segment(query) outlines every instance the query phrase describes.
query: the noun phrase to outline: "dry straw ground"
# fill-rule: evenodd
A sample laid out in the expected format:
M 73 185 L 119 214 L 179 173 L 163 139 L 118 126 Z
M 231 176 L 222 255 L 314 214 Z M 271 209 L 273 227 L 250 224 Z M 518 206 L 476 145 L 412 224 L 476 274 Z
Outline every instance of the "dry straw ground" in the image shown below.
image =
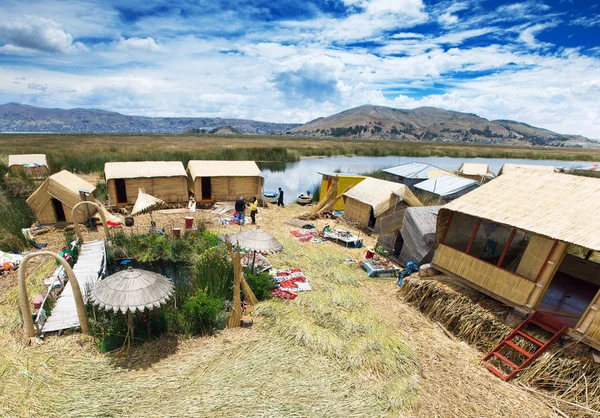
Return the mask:
M 398 300 L 396 283 L 388 279 L 369 280 L 360 269 L 342 264 L 346 258 L 358 259 L 364 251 L 348 249 L 333 243 L 301 243 L 292 239 L 285 221 L 297 215 L 303 210 L 293 205 L 284 209 L 272 208 L 260 211 L 258 222 L 284 244 L 285 252 L 269 257 L 277 267 L 301 267 L 311 279 L 313 291 L 302 294 L 294 301 L 273 300 L 260 304 L 255 315 L 255 326 L 251 329 L 226 330 L 212 337 L 186 339 L 164 338 L 144 345 L 134 350 L 129 360 L 98 353 L 89 338 L 76 333 L 62 337 L 48 336 L 42 345 L 30 347 L 24 345 L 17 309 L 15 280 L 1 278 L 3 289 L 0 302 L 0 415 L 57 417 L 74 416 L 287 416 L 303 416 L 510 417 L 561 417 L 559 408 L 520 388 L 500 381 L 485 370 L 480 363 L 481 353 L 449 336 L 416 309 Z M 153 215 L 159 226 L 183 223 L 183 213 Z M 32 293 L 51 266 L 41 262 L 28 282 Z M 222 227 L 212 223 L 219 233 L 235 232 L 239 227 Z M 138 225 L 150 224 L 147 216 L 135 219 Z M 196 217 L 208 219 L 208 214 L 200 212 Z

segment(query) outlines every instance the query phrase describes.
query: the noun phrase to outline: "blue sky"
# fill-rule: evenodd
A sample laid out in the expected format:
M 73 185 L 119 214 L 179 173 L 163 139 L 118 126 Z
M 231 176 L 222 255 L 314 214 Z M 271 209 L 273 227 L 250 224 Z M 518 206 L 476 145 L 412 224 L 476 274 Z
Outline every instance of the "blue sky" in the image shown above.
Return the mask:
M 46 107 L 92 107 L 132 114 L 154 116 L 221 116 L 283 122 L 304 122 L 366 103 L 402 108 L 429 106 L 474 113 L 489 119 L 513 119 L 565 133 L 574 133 L 600 139 L 600 0 L 507 1 L 493 0 L 436 1 L 426 0 L 128 0 L 42 0 L 38 1 L 0 0 L 0 103 L 11 101 Z

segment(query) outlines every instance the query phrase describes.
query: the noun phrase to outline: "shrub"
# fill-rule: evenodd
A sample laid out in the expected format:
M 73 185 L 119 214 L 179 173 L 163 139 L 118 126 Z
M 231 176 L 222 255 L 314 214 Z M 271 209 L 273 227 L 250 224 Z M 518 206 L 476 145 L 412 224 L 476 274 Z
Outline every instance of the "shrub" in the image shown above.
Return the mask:
M 12 251 L 19 252 L 25 250 L 30 244 L 22 234 L 20 229 L 30 227 L 35 220 L 35 216 L 33 212 L 23 199 L 7 199 L 6 204 L 0 205 L 0 250 L 5 251 Z
M 249 271 L 251 270 L 246 270 L 244 275 L 249 286 L 255 295 L 259 300 L 264 300 L 272 297 L 272 293 L 273 287 L 273 283 L 268 273 L 253 273 Z
M 200 256 L 196 265 L 196 271 L 195 280 L 193 280 L 192 287 L 194 291 L 202 289 L 206 289 L 209 295 L 226 300 L 231 300 L 234 277 L 234 270 L 232 262 L 229 260 L 227 252 L 224 247 L 212 247 L 206 251 Z
M 180 238 L 176 238 L 159 234 L 146 234 L 129 236 L 122 231 L 115 232 L 113 245 L 110 249 L 110 257 L 114 259 L 132 258 L 142 263 L 149 263 L 158 261 L 173 262 L 192 262 L 198 254 L 201 254 L 210 248 L 216 246 L 219 242 L 218 236 L 211 232 L 205 230 L 192 233 Z
M 219 314 L 224 308 L 224 300 L 210 295 L 204 291 L 198 291 L 183 303 L 180 318 L 181 331 L 188 334 L 197 335 L 202 335 L 217 329 L 217 324 L 223 321 L 219 321 Z

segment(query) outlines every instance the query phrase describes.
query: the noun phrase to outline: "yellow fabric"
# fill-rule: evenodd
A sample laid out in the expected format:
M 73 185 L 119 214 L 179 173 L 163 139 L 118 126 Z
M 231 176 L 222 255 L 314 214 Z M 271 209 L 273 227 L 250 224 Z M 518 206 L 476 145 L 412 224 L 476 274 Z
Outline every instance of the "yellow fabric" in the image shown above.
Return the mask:
M 257 211 L 258 207 L 258 201 L 259 200 L 255 201 L 251 204 L 251 211 Z

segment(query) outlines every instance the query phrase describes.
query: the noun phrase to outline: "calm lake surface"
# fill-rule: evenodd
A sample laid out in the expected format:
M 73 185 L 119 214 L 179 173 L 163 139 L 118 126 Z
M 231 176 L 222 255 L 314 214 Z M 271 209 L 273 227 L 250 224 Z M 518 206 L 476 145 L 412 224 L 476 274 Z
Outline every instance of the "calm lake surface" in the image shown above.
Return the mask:
M 258 163 L 265 180 L 264 191 L 277 191 L 279 186 L 284 190 L 285 203 L 293 202 L 298 194 L 313 189 L 314 185 L 321 182 L 322 177 L 319 173 L 329 173 L 339 170 L 344 173 L 350 173 L 359 174 L 392 167 L 409 162 L 421 162 L 428 163 L 449 171 L 456 171 L 465 162 L 488 164 L 492 172 L 496 174 L 505 163 L 540 165 L 549 165 L 568 168 L 588 166 L 595 163 L 590 162 L 547 160 L 508 159 L 480 158 L 425 157 L 400 157 L 396 156 L 378 157 L 355 157 L 335 156 L 337 157 L 315 158 L 303 159 L 297 162 L 287 163 Z

